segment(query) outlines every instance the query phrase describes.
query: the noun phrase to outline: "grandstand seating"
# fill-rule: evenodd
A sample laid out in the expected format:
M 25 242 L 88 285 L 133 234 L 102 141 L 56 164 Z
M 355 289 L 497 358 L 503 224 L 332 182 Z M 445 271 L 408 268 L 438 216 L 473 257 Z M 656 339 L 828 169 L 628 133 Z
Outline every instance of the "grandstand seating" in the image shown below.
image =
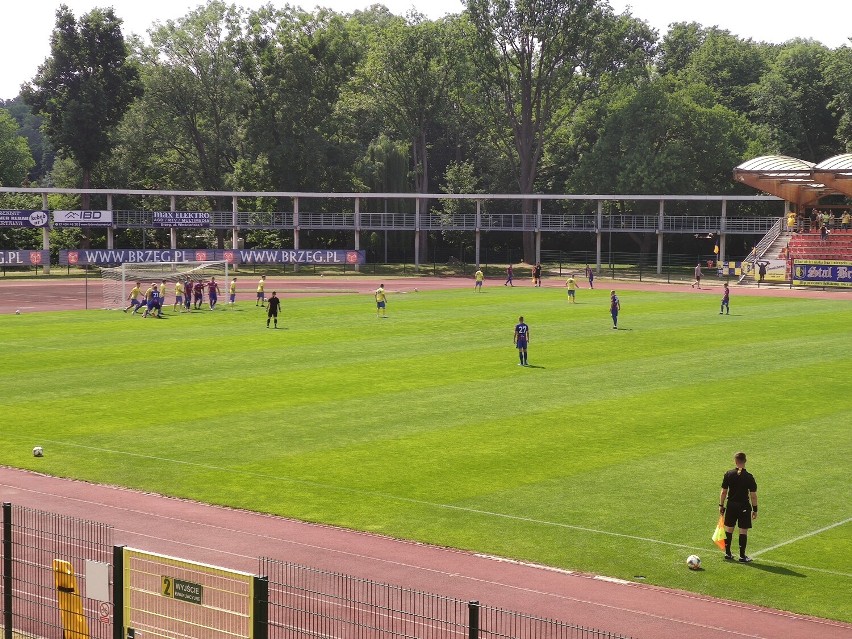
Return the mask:
M 786 248 L 782 250 L 779 258 L 784 259 L 788 258 L 810 260 L 823 260 L 852 262 L 852 231 L 832 230 L 824 242 L 818 233 L 803 233 L 793 234 L 790 238 Z

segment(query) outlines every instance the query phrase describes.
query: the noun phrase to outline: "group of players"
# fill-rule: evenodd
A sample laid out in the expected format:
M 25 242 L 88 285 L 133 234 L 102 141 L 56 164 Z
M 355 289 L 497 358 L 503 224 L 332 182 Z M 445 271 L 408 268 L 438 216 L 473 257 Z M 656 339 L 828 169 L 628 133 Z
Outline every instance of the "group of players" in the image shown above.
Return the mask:
M 210 310 L 215 310 L 221 290 L 214 276 L 208 280 L 187 278 L 183 281 L 179 280 L 173 283 L 174 298 L 173 311 L 182 312 L 201 309 L 204 304 L 205 289 L 207 297 L 207 304 Z M 122 311 L 126 312 L 132 308 L 132 314 L 137 314 L 139 310 L 143 309 L 143 317 L 154 317 L 161 318 L 166 304 L 166 292 L 169 285 L 168 280 L 163 280 L 160 284 L 153 282 L 143 294 L 141 281 L 137 281 L 127 298 L 128 304 Z M 229 305 L 235 304 L 237 281 L 235 277 L 229 284 Z
M 173 311 L 180 313 L 203 308 L 205 291 L 209 310 L 215 310 L 221 290 L 214 276 L 208 280 L 187 278 L 183 280 L 178 280 L 173 283 L 174 298 Z M 166 279 L 159 284 L 155 282 L 142 294 L 142 281 L 137 281 L 127 298 L 128 303 L 123 312 L 133 309 L 131 314 L 137 314 L 139 310 L 143 309 L 143 317 L 163 318 L 163 310 L 166 305 L 166 292 L 169 284 Z M 256 306 L 267 308 L 267 328 L 273 320 L 277 329 L 280 300 L 274 291 L 268 301 L 265 296 L 265 275 L 260 278 L 257 288 Z M 233 278 L 228 285 L 228 305 L 232 306 L 236 304 L 237 278 Z

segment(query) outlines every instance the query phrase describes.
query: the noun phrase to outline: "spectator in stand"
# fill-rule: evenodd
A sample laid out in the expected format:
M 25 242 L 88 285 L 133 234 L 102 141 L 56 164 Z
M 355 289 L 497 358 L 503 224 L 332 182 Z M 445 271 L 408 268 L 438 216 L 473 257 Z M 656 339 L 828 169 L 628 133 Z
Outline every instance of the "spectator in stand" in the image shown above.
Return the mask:
M 827 242 L 827 238 L 828 232 L 827 226 L 824 222 L 820 228 L 820 240 L 821 244 L 825 244 Z
M 810 223 L 808 231 L 811 232 L 818 232 L 818 221 L 819 215 L 817 209 L 812 209 L 810 217 Z
M 832 231 L 836 228 L 836 224 L 837 220 L 836 215 L 833 210 L 829 214 L 829 230 Z
M 795 232 L 796 216 L 795 212 L 790 211 L 787 217 L 787 231 L 791 234 Z
M 841 230 L 846 231 L 850 230 L 850 221 L 852 221 L 852 215 L 848 209 L 843 214 L 841 218 Z
M 797 213 L 796 220 L 796 233 L 800 233 L 804 232 L 805 220 L 805 216 L 801 213 Z

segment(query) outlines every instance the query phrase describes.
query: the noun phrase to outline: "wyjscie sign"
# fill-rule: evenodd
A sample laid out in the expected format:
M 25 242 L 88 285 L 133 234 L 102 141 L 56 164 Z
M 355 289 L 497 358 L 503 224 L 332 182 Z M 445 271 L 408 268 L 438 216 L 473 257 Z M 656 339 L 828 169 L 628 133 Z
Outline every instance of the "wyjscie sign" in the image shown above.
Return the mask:
M 202 604 L 203 592 L 203 585 L 178 579 L 167 576 L 162 576 L 162 586 L 161 593 L 163 596 L 196 604 Z

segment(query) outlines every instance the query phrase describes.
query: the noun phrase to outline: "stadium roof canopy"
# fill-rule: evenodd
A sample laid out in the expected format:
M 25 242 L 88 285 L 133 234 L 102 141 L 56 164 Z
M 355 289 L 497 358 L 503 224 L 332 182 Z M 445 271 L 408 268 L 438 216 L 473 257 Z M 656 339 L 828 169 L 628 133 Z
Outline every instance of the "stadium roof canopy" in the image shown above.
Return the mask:
M 813 163 L 786 156 L 774 155 L 772 156 L 763 156 L 749 160 L 736 167 L 733 172 L 734 180 L 784 199 L 799 206 L 816 205 L 820 199 L 828 195 L 842 194 L 842 191 L 815 179 Z M 852 155 L 848 155 L 849 159 L 847 166 L 852 166 Z
M 841 154 L 825 160 L 813 167 L 812 174 L 814 179 L 819 181 L 832 188 L 847 195 L 852 196 L 852 154 Z

